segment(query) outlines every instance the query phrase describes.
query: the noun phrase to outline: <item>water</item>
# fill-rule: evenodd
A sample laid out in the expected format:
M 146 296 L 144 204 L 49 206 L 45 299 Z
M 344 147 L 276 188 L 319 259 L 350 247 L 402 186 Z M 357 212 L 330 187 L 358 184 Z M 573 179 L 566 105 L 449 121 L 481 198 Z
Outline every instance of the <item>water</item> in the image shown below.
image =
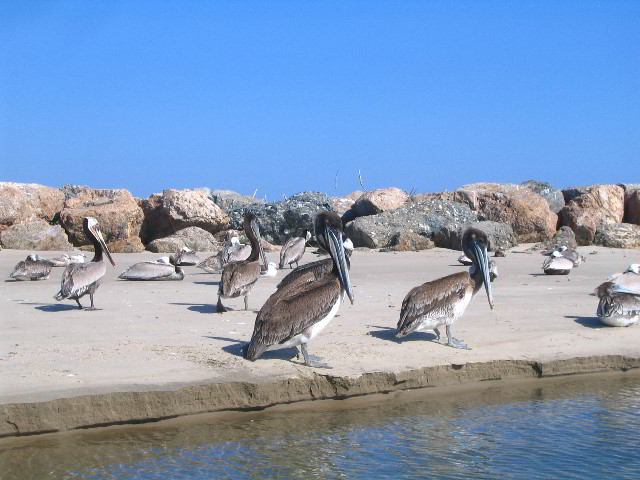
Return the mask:
M 0 474 L 2 479 L 23 478 L 252 478 L 271 477 L 294 478 L 413 478 L 418 477 L 475 478 L 640 478 L 640 377 L 627 375 L 612 377 L 574 377 L 558 380 L 488 385 L 476 390 L 453 389 L 438 393 L 433 389 L 386 396 L 384 401 L 357 400 L 307 403 L 304 407 L 291 406 L 262 412 L 207 415 L 135 427 L 119 427 L 19 439 L 5 439 L 0 442 Z

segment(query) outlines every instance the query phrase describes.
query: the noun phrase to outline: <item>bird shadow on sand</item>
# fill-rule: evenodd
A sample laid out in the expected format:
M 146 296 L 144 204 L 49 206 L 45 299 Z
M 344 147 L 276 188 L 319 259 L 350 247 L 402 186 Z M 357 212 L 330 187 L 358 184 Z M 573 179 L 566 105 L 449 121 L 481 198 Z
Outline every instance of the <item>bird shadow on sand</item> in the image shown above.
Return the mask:
M 381 329 L 376 331 L 369 331 L 369 335 L 380 339 L 397 343 L 402 343 L 410 341 L 434 341 L 438 338 L 434 333 L 424 332 L 414 332 L 407 336 L 400 338 L 396 337 L 396 328 L 378 326 L 374 325 L 367 325 L 367 327 Z
M 572 319 L 577 323 L 585 327 L 596 329 L 607 328 L 597 317 L 589 317 L 569 316 L 565 316 L 565 318 Z
M 188 310 L 200 313 L 207 314 L 216 313 L 216 308 L 214 304 L 197 304 L 187 303 L 173 302 L 169 305 L 187 306 Z
M 549 276 L 553 276 L 555 275 L 550 275 L 543 273 L 531 273 L 528 275 L 536 277 Z
M 205 281 L 194 281 L 193 283 L 195 284 L 202 285 L 219 286 L 220 281 L 213 281 L 209 282 Z
M 31 304 L 34 305 L 38 305 L 33 308 L 45 312 L 54 312 L 69 311 L 74 310 L 81 311 L 77 305 L 67 304 Z M 23 305 L 30 305 L 26 301 Z
M 244 358 L 244 352 L 248 345 L 248 341 L 234 339 L 226 337 L 210 336 L 204 336 L 204 338 L 229 342 L 233 342 L 229 345 L 222 347 L 222 350 L 230 354 Z M 269 359 L 290 360 L 295 357 L 298 352 L 297 348 L 282 348 L 264 352 L 260 357 L 260 359 Z

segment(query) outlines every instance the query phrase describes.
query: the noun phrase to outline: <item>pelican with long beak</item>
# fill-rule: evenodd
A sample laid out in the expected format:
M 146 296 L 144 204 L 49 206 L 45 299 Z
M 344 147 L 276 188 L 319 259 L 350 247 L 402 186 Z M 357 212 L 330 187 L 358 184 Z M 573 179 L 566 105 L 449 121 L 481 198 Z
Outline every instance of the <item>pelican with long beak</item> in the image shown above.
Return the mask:
M 84 263 L 70 263 L 63 272 L 60 291 L 53 297 L 57 300 L 68 299 L 75 299 L 80 309 L 83 308 L 79 300 L 80 298 L 88 293 L 90 295 L 91 305 L 87 310 L 95 310 L 94 301 L 94 294 L 98 287 L 106 271 L 106 263 L 103 256 L 103 250 L 107 256 L 112 266 L 116 266 L 107 247 L 106 243 L 101 233 L 98 221 L 92 217 L 85 217 L 83 220 L 83 228 L 85 233 L 93 244 L 95 253 L 93 258 L 90 262 Z
M 278 348 L 301 347 L 305 365 L 312 367 L 329 368 L 326 364 L 321 363 L 319 358 L 308 355 L 307 344 L 323 330 L 335 316 L 346 294 L 352 304 L 355 298 L 349 275 L 348 262 L 345 253 L 342 232 L 342 223 L 339 216 L 332 212 L 321 212 L 315 218 L 314 227 L 317 240 L 321 247 L 329 252 L 333 266 L 331 272 L 316 280 L 292 282 L 278 289 L 264 304 L 257 316 L 252 337 L 245 351 L 245 358 L 254 361 L 266 350 L 271 347 Z
M 248 310 L 248 296 L 253 286 L 257 281 L 261 274 L 261 270 L 268 271 L 268 266 L 266 257 L 263 249 L 259 231 L 259 223 L 257 217 L 252 213 L 245 213 L 244 218 L 244 227 L 245 233 L 251 245 L 251 253 L 246 260 L 228 263 L 224 267 L 219 285 L 217 307 L 219 313 L 226 311 L 225 307 L 222 305 L 221 298 L 234 298 L 240 296 L 244 296 L 244 300 L 245 310 Z
M 456 348 L 470 349 L 465 343 L 453 337 L 452 326 L 458 318 L 463 315 L 472 298 L 478 293 L 484 284 L 490 308 L 494 307 L 491 285 L 491 276 L 497 276 L 497 270 L 489 264 L 487 251 L 489 242 L 485 233 L 475 228 L 470 228 L 465 231 L 462 241 L 463 252 L 474 262 L 468 272 L 461 272 L 428 282 L 411 290 L 403 300 L 400 318 L 397 326 L 396 337 L 403 337 L 417 330 L 434 330 L 438 343 L 441 338 L 439 328 L 445 326 L 447 338 L 446 345 Z

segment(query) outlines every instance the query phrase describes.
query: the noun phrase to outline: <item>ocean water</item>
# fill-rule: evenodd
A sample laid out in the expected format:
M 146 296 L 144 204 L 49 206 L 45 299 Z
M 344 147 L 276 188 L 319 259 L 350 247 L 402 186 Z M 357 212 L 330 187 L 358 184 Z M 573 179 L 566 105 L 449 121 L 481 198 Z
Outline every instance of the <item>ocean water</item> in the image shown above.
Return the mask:
M 346 401 L 316 402 L 259 412 L 207 415 L 149 425 L 110 428 L 18 439 L 3 439 L 0 443 L 0 475 L 1 479 L 48 478 L 117 478 L 138 479 L 195 478 L 419 478 L 640 478 L 640 376 L 634 375 L 601 377 L 575 377 L 524 383 L 497 383 L 470 390 L 454 388 L 435 393 L 433 389 L 385 396 L 382 400 L 355 399 Z

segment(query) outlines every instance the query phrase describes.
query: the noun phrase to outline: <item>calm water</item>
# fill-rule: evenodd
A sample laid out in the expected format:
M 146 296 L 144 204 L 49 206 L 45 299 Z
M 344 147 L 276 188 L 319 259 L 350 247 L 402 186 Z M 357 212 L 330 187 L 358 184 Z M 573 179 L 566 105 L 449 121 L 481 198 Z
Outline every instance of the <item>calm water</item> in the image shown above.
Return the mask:
M 574 377 L 570 379 L 486 387 L 478 391 L 452 390 L 443 395 L 428 391 L 389 396 L 383 401 L 318 402 L 299 408 L 242 414 L 211 415 L 138 427 L 121 427 L 0 442 L 0 476 L 4 478 L 256 478 L 264 477 L 317 478 L 443 477 L 452 478 L 640 478 L 640 377 L 625 376 L 612 378 Z

